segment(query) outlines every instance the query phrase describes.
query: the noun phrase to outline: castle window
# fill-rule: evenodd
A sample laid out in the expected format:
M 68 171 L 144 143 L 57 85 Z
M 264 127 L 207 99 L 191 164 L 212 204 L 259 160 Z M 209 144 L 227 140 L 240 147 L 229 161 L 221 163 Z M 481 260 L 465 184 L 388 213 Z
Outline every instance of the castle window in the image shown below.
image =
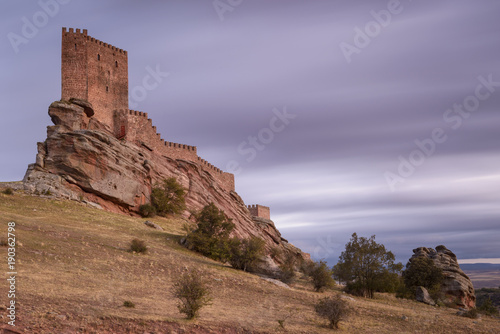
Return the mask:
M 100 61 L 100 54 L 97 55 L 97 60 Z
M 108 92 L 109 91 L 109 87 L 107 85 L 106 87 L 106 92 Z
M 77 44 L 74 44 L 75 50 L 76 52 L 77 48 Z
M 119 62 L 115 61 L 115 67 L 118 67 L 118 63 Z

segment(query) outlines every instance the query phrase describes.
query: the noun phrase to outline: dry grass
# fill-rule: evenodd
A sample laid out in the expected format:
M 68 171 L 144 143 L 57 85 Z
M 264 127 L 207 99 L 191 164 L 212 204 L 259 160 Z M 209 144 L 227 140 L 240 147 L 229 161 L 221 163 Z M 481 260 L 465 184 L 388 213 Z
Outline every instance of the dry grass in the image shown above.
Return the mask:
M 301 280 L 290 290 L 276 286 L 253 275 L 232 269 L 186 250 L 177 243 L 183 234 L 181 219 L 157 218 L 153 220 L 165 230 L 160 231 L 145 227 L 143 219 L 114 214 L 82 206 L 75 202 L 50 200 L 27 196 L 18 191 L 12 196 L 0 194 L 0 231 L 6 231 L 7 222 L 15 220 L 18 243 L 18 280 L 19 324 L 25 332 L 34 333 L 129 333 L 152 331 L 162 332 L 173 331 L 191 333 L 248 333 L 255 332 L 276 333 L 283 332 L 277 321 L 291 313 L 296 315 L 286 319 L 285 326 L 288 333 L 330 333 L 326 323 L 315 315 L 313 305 L 322 297 L 340 292 L 332 290 L 322 294 L 313 292 L 311 285 Z M 383 294 L 372 300 L 354 298 L 349 304 L 353 311 L 348 321 L 339 323 L 341 333 L 499 333 L 500 320 L 486 317 L 479 321 L 455 316 L 455 309 L 437 308 Z M 214 292 L 212 305 L 202 309 L 199 318 L 187 322 L 177 309 L 175 300 L 170 293 L 173 280 L 184 271 L 193 267 L 204 272 Z M 149 247 L 148 254 L 139 255 L 127 252 L 133 238 L 144 240 Z M 6 300 L 6 284 L 0 284 L 1 300 Z M 135 308 L 123 307 L 124 300 L 135 304 Z

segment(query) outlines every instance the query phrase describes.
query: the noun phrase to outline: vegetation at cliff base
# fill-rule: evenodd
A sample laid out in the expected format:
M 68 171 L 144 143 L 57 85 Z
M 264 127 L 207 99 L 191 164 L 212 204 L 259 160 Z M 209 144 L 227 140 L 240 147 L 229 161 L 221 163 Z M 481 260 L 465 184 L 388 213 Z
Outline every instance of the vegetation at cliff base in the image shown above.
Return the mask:
M 264 248 L 265 244 L 263 240 L 257 237 L 253 237 L 249 239 L 245 239 L 241 240 L 237 238 L 231 238 L 229 241 L 229 250 L 230 252 L 229 261 L 232 267 L 238 269 L 245 271 L 252 271 L 255 265 L 258 261 L 264 254 Z
M 218 209 L 213 202 L 203 208 L 200 212 L 195 215 L 197 226 L 195 230 L 188 234 L 187 238 L 187 244 L 189 248 L 217 261 L 226 261 L 230 259 L 230 241 L 229 236 L 235 227 L 230 218 L 227 218 L 223 211 Z
M 332 287 L 336 284 L 332 277 L 332 272 L 324 261 L 316 262 L 311 272 L 310 275 L 312 279 L 315 292 L 321 292 L 325 288 Z
M 155 213 L 161 216 L 165 216 L 168 214 L 179 214 L 186 208 L 185 203 L 185 190 L 179 182 L 173 177 L 169 177 L 171 178 L 164 179 L 162 183 L 157 185 L 152 189 L 151 198 L 151 206 L 155 208 Z

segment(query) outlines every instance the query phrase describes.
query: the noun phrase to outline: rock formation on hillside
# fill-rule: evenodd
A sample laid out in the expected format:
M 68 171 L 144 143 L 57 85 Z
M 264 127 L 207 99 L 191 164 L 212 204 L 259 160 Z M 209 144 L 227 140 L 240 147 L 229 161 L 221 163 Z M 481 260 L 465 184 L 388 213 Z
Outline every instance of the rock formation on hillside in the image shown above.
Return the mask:
M 435 250 L 431 248 L 421 247 L 413 250 L 413 256 L 409 259 L 410 265 L 413 259 L 420 257 L 426 257 L 433 260 L 435 265 L 443 271 L 443 280 L 440 291 L 442 296 L 442 301 L 447 307 L 462 308 L 474 308 L 476 299 L 473 285 L 468 276 L 460 269 L 456 255 L 444 246 L 440 244 Z
M 38 144 L 38 152 L 35 164 L 30 165 L 24 179 L 25 190 L 42 194 L 49 192 L 54 196 L 87 202 L 112 212 L 134 213 L 143 199 L 149 199 L 152 186 L 165 178 L 175 177 L 187 191 L 186 202 L 188 210 L 198 210 L 213 201 L 236 224 L 234 235 L 241 238 L 256 236 L 264 240 L 269 251 L 274 247 L 282 250 L 284 256 L 291 254 L 303 258 L 309 257 L 282 238 L 271 220 L 253 216 L 238 194 L 220 185 L 218 181 L 198 164 L 187 160 L 171 158 L 157 153 L 144 146 L 118 139 L 106 127 L 93 117 L 90 106 L 86 101 L 72 100 L 72 102 L 56 101 L 49 108 L 49 115 L 55 125 L 47 127 L 47 140 Z M 268 267 L 275 268 L 277 264 L 268 256 L 266 260 Z M 189 211 L 184 211 L 184 217 L 189 218 Z

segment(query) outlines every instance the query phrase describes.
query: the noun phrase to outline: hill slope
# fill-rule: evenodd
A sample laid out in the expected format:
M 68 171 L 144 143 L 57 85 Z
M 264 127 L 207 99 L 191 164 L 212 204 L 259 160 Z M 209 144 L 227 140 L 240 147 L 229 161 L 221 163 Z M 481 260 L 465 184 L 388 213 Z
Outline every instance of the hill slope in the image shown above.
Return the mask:
M 75 202 L 28 196 L 21 192 L 10 195 L 0 194 L 0 224 L 4 238 L 8 221 L 16 222 L 18 282 L 17 289 L 18 316 L 16 329 L 28 333 L 142 333 L 146 332 L 175 333 L 270 333 L 279 332 L 277 320 L 295 314 L 284 322 L 289 333 L 330 333 L 324 322 L 313 313 L 313 305 L 319 298 L 340 292 L 334 290 L 321 294 L 315 293 L 303 279 L 290 289 L 279 287 L 254 275 L 235 270 L 186 250 L 177 243 L 182 236 L 182 219 L 153 219 L 165 231 L 158 231 L 145 226 L 142 219 L 121 215 L 83 206 Z M 497 333 L 500 329 L 500 320 L 486 317 L 479 321 L 455 316 L 455 309 L 437 308 L 383 294 L 372 300 L 350 298 L 349 303 L 354 311 L 348 321 L 341 323 L 342 332 L 353 333 L 367 332 L 372 333 Z M 203 309 L 199 318 L 187 322 L 177 310 L 176 303 L 170 293 L 173 278 L 186 269 L 196 267 L 208 279 L 213 290 L 213 304 Z M 132 238 L 145 240 L 150 249 L 146 256 L 126 252 Z M 3 282 L 0 286 L 1 304 L 7 305 L 7 285 Z M 135 302 L 136 308 L 123 308 L 123 301 Z M 6 248 L 1 246 L 2 258 L 5 258 Z M 1 312 L 5 320 L 6 312 L 3 308 Z

